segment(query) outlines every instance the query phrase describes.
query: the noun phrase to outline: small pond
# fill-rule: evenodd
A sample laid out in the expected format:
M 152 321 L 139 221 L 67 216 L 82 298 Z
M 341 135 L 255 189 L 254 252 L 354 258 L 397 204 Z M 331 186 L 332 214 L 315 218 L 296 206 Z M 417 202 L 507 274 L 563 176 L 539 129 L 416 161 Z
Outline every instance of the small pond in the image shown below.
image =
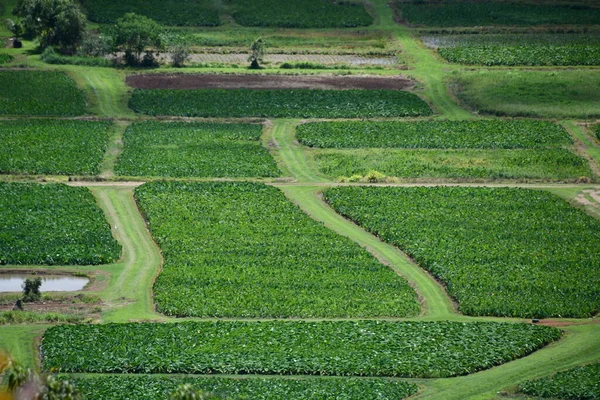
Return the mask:
M 85 277 L 81 277 L 65 275 L 38 275 L 16 274 L 0 274 L 0 292 L 18 292 L 22 291 L 22 285 L 26 278 L 32 278 L 39 277 L 42 279 L 41 292 L 62 291 L 77 291 L 82 290 L 89 281 L 89 279 Z

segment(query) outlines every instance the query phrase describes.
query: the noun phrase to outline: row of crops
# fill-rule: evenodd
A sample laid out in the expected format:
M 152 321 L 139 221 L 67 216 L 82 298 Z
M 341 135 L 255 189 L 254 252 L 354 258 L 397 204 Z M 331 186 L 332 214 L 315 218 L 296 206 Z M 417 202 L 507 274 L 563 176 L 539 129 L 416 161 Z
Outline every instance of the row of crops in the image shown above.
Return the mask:
M 104 215 L 97 205 L 94 198 L 88 189 L 55 184 L 40 185 L 34 184 L 0 182 L 0 209 L 2 216 L 0 220 L 0 264 L 45 264 L 56 265 L 75 264 L 79 265 L 108 263 L 116 261 L 120 257 L 121 247 L 112 236 Z
M 64 376 L 70 381 L 74 382 L 79 391 L 89 398 L 97 400 L 122 400 L 125 392 L 128 400 L 164 400 L 181 385 L 186 384 L 209 393 L 221 399 L 236 400 L 248 400 L 288 399 L 300 400 L 329 399 L 333 396 L 340 400 L 361 400 L 367 398 L 376 398 L 382 400 L 397 400 L 409 397 L 417 392 L 418 388 L 415 384 L 402 381 L 382 378 L 354 378 L 350 377 L 302 378 L 297 379 L 273 377 L 265 378 L 248 377 L 243 379 L 222 377 L 192 377 L 149 375 L 129 375 Z
M 590 25 L 597 24 L 600 19 L 600 8 L 587 6 L 580 4 L 561 5 L 557 4 L 529 4 L 517 1 L 471 1 L 465 0 L 430 2 L 425 2 L 421 0 L 402 0 L 394 2 L 402 20 L 414 25 L 421 25 L 437 27 L 468 27 L 491 26 L 525 26 L 548 25 Z
M 519 385 L 519 391 L 528 395 L 546 398 L 571 399 L 596 399 L 600 398 L 600 387 L 599 383 L 600 371 L 600 362 L 578 367 L 559 372 L 550 376 L 531 381 L 525 382 Z
M 88 18 L 92 21 L 102 23 L 113 23 L 127 12 L 134 12 L 151 18 L 164 25 L 177 26 L 214 26 L 221 25 L 220 13 L 230 13 L 235 22 L 243 26 L 299 28 L 330 28 L 367 26 L 373 24 L 373 18 L 366 10 L 363 4 L 351 2 L 335 2 L 327 0 L 229 0 L 224 3 L 227 9 L 223 10 L 223 5 L 213 0 L 126 0 L 118 2 L 107 0 L 84 0 L 83 4 L 88 13 Z
M 197 117 L 218 117 L 222 118 L 241 117 L 306 118 L 357 118 L 380 117 L 401 117 L 431 115 L 432 111 L 426 102 L 413 93 L 395 90 L 341 90 L 291 89 L 264 90 L 246 89 L 207 89 L 191 90 L 155 89 L 151 90 L 135 89 L 128 105 L 135 111 L 143 114 Z
M 290 322 L 274 321 L 262 322 L 219 321 L 213 322 L 159 323 L 134 323 L 91 325 L 64 325 L 52 327 L 45 332 L 41 346 L 43 369 L 49 371 L 103 373 L 187 373 L 336 375 L 351 376 L 445 377 L 469 374 L 522 357 L 561 337 L 561 331 L 555 328 L 525 324 L 511 324 L 491 322 L 410 322 L 354 321 Z
M 370 187 L 339 187 L 328 189 L 324 194 L 327 201 L 336 211 L 354 221 L 383 240 L 399 247 L 446 285 L 449 294 L 458 301 L 460 311 L 468 315 L 484 315 L 534 317 L 591 317 L 599 311 L 598 289 L 600 281 L 594 269 L 600 261 L 597 249 L 600 244 L 600 222 L 548 192 L 515 188 L 435 187 L 392 188 Z
M 414 316 L 420 311 L 416 293 L 405 281 L 354 242 L 334 233 L 309 217 L 287 199 L 279 189 L 262 184 L 241 182 L 237 183 L 217 182 L 194 183 L 174 182 L 152 182 L 139 187 L 135 193 L 141 209 L 147 218 L 151 234 L 162 249 L 165 265 L 154 286 L 154 298 L 158 311 L 173 316 L 220 317 L 333 317 Z

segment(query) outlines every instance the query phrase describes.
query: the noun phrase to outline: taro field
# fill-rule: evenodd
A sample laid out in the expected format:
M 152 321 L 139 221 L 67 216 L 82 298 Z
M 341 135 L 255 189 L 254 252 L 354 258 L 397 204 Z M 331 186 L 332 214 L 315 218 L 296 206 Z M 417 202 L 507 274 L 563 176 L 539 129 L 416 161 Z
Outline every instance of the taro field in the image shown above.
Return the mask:
M 24 391 L 7 387 L 9 377 L 40 382 L 40 398 L 117 400 L 218 399 L 462 400 L 467 399 L 598 399 L 600 349 L 600 149 L 599 6 L 595 0 L 388 1 L 378 0 L 165 0 L 81 0 L 88 21 L 84 43 L 58 53 L 62 64 L 47 64 L 41 55 L 55 30 L 18 36 L 24 47 L 14 48 L 10 26 L 0 26 L 0 289 L 0 399 L 15 399 Z M 109 60 L 94 68 L 89 51 L 114 50 L 115 21 L 127 12 L 139 13 L 161 24 L 160 43 L 143 48 L 160 62 L 152 68 L 114 66 Z M 346 69 L 292 60 L 339 57 L 395 57 L 396 63 L 382 69 L 356 64 Z M 249 46 L 260 36 L 267 51 L 257 70 L 249 68 Z M 169 64 L 175 50 L 190 51 L 191 58 L 176 68 Z M 225 58 L 236 56 L 236 63 L 194 63 L 203 57 Z M 0 17 L 9 18 L 16 1 L 0 2 Z M 24 279 L 43 278 L 40 297 Z M 79 279 L 88 283 L 72 289 L 65 282 Z

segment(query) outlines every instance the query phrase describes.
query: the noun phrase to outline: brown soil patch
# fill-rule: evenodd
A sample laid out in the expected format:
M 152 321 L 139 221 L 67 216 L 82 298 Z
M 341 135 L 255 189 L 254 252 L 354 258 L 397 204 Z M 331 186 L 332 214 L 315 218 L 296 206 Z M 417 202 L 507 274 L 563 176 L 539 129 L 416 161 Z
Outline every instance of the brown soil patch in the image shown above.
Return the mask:
M 415 82 L 404 76 L 387 77 L 373 76 L 336 76 L 330 75 L 308 76 L 266 75 L 211 75 L 189 74 L 139 74 L 126 77 L 126 83 L 133 88 L 146 89 L 207 89 L 211 88 L 232 89 L 331 89 L 365 89 L 369 90 L 380 89 L 406 90 L 414 88 Z

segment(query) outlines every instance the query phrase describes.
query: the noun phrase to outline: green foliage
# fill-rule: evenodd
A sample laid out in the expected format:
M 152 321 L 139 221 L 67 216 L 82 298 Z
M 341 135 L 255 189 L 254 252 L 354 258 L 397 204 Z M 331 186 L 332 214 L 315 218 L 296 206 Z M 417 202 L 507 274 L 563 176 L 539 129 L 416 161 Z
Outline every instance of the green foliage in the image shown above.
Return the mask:
M 128 105 L 135 111 L 151 115 L 167 115 L 209 117 L 268 117 L 283 118 L 287 117 L 340 118 L 392 117 L 429 115 L 433 112 L 425 102 L 413 93 L 395 90 L 340 90 L 282 89 L 274 90 L 228 89 L 174 90 L 151 90 L 135 89 Z
M 527 120 L 479 120 L 475 121 L 414 121 L 410 122 L 388 121 L 352 121 L 316 122 L 298 125 L 296 135 L 300 143 L 310 147 L 333 148 L 436 148 L 444 149 L 473 148 L 507 149 L 560 147 L 573 144 L 573 140 L 562 126 L 547 121 Z
M 0 173 L 87 175 L 99 174 L 99 167 L 107 147 L 112 123 L 107 121 L 60 120 L 42 119 L 24 119 L 22 120 L 8 120 L 0 121 Z
M 142 63 L 141 54 L 144 52 L 150 52 L 151 48 L 161 47 L 161 42 L 160 38 L 161 28 L 155 21 L 147 17 L 133 13 L 126 13 L 123 17 L 118 19 L 114 27 L 114 44 L 116 48 L 124 52 L 127 65 L 138 65 Z
M 13 13 L 20 17 L 25 30 L 39 38 L 41 47 L 57 46 L 65 53 L 74 54 L 78 46 L 82 41 L 87 30 L 86 23 L 87 20 L 85 15 L 81 10 L 79 4 L 71 0 L 19 0 Z
M 103 57 L 96 57 L 74 56 L 67 56 L 56 53 L 50 46 L 42 53 L 42 61 L 48 64 L 65 65 L 79 65 L 97 67 L 109 67 L 113 66 L 113 62 Z
M 455 150 L 407 149 L 354 149 L 348 150 L 330 149 L 314 151 L 314 156 L 322 173 L 333 178 L 354 175 L 363 176 L 370 170 L 376 170 L 390 177 L 407 178 L 494 179 L 532 179 L 577 181 L 582 176 L 593 177 L 588 161 L 566 149 L 542 149 L 490 150 L 473 149 Z
M 73 378 L 77 387 L 90 398 L 97 400 L 122 400 L 122 394 L 126 393 L 129 400 L 164 400 L 177 385 L 188 384 L 200 390 L 207 391 L 231 400 L 256 400 L 279 399 L 309 400 L 318 399 L 360 400 L 375 397 L 382 400 L 396 400 L 408 397 L 417 392 L 418 387 L 414 384 L 396 380 L 365 378 L 339 378 L 333 377 L 323 378 L 297 379 L 284 377 L 258 378 L 196 377 L 175 377 L 144 375 L 112 375 L 108 376 L 82 377 Z
M 600 222 L 556 196 L 544 191 L 515 188 L 436 187 L 392 188 L 363 187 L 340 187 L 327 190 L 325 196 L 329 204 L 338 212 L 356 222 L 385 241 L 397 246 L 446 285 L 450 295 L 458 301 L 460 311 L 468 315 L 488 315 L 522 317 L 590 317 L 599 311 L 598 289 L 600 278 L 594 270 L 600 261 L 600 255 L 596 250 L 600 244 Z
M 352 241 L 338 235 L 311 219 L 274 187 L 255 183 L 207 182 L 203 183 L 153 182 L 136 189 L 137 202 L 148 220 L 151 233 L 161 248 L 164 259 L 163 269 L 154 286 L 154 298 L 159 312 L 174 316 L 223 317 L 325 317 L 408 316 L 419 314 L 419 307 L 415 293 L 405 281 Z
M 61 314 L 55 312 L 43 313 L 24 311 L 0 311 L 0 325 L 5 325 L 41 323 L 75 323 L 80 322 L 85 318 L 79 315 Z
M 474 73 L 464 72 L 457 76 L 458 91 L 457 95 L 461 100 L 480 112 L 498 115 L 527 116 L 536 116 L 552 118 L 563 118 L 570 117 L 585 118 L 600 117 L 600 74 L 592 70 L 561 70 L 559 71 L 484 71 Z
M 595 8 L 578 5 L 521 4 L 517 2 L 505 2 L 483 1 L 479 2 L 467 1 L 456 1 L 426 2 L 413 0 L 406 2 L 397 0 L 396 5 L 400 11 L 402 19 L 412 24 L 441 27 L 468 26 L 495 26 L 499 25 L 518 26 L 551 25 L 584 25 L 597 24 L 600 19 L 600 8 Z
M 340 1 L 335 2 L 327 0 L 229 0 L 232 4 L 233 10 L 232 15 L 236 22 L 244 26 L 278 27 L 293 28 L 345 28 L 372 25 L 373 19 L 367 12 L 362 4 Z
M 250 48 L 250 54 L 247 61 L 251 62 L 250 69 L 256 69 L 260 68 L 259 62 L 260 64 L 263 60 L 265 53 L 266 46 L 262 39 L 262 38 L 258 37 L 252 44 Z
M 464 323 L 460 322 L 393 322 L 361 321 L 284 322 L 280 321 L 253 322 L 233 321 L 171 323 L 133 323 L 94 325 L 62 325 L 49 328 L 42 339 L 43 368 L 49 371 L 103 373 L 184 373 L 338 375 L 419 377 L 447 377 L 467 374 L 492 367 L 526 355 L 559 338 L 562 334 L 558 329 L 544 326 L 487 322 Z
M 562 371 L 550 376 L 532 381 L 528 381 L 519 385 L 519 391 L 523 393 L 537 397 L 563 399 L 600 399 L 600 387 L 599 383 L 600 371 L 600 363 L 596 363 L 588 365 L 576 367 L 566 371 Z
M 187 383 L 181 385 L 176 388 L 176 390 L 169 395 L 169 400 L 201 400 L 218 399 L 218 397 L 211 394 L 206 393 L 200 390 L 193 387 L 192 384 Z
M 40 288 L 42 284 L 42 280 L 39 276 L 34 278 L 26 278 L 22 286 L 23 290 L 23 302 L 35 302 L 41 300 L 41 295 Z
M 81 265 L 111 263 L 120 257 L 121 247 L 112 236 L 105 218 L 88 189 L 72 187 L 60 184 L 52 184 L 0 183 L 0 214 L 4 217 L 0 218 L 0 264 L 38 264 L 61 265 L 72 264 Z
M 174 26 L 215 26 L 220 25 L 219 15 L 213 1 L 209 0 L 124 0 L 120 1 L 108 0 L 82 0 L 89 14 L 90 21 L 102 23 L 114 23 L 121 17 L 127 13 L 136 13 L 152 19 L 163 25 Z
M 8 63 L 13 60 L 13 56 L 9 54 L 5 53 L 0 53 L 0 64 L 3 64 Z
M 0 114 L 19 115 L 50 115 L 71 116 L 84 114 L 86 109 L 86 102 L 83 92 L 78 89 L 73 81 L 65 74 L 58 72 L 51 72 L 28 70 L 21 71 L 11 70 L 2 70 L 0 74 L 0 87 L 2 87 L 2 96 L 0 96 Z
M 177 177 L 272 177 L 279 176 L 279 171 L 275 162 L 268 152 L 261 146 L 260 139 L 263 125 L 249 124 L 197 123 L 148 121 L 130 125 L 125 132 L 124 143 L 124 150 L 115 171 L 118 175 Z

